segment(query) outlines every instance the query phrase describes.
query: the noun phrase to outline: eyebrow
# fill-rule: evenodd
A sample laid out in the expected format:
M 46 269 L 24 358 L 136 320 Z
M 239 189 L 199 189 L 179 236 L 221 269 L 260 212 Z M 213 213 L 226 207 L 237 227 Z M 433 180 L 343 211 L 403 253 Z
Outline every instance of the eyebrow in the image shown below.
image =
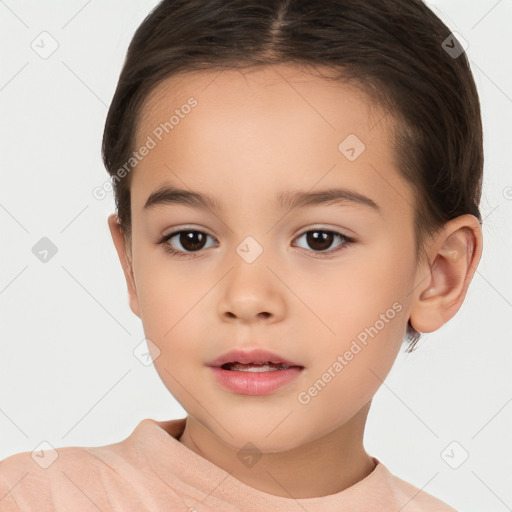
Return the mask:
M 379 205 L 370 198 L 358 192 L 343 188 L 331 188 L 329 189 L 313 192 L 300 191 L 284 192 L 277 196 L 277 201 L 281 208 L 289 210 L 311 206 L 325 204 L 339 204 L 343 205 L 354 204 L 370 207 L 381 215 L 381 209 Z M 181 189 L 170 185 L 163 185 L 150 194 L 143 208 L 145 211 L 158 206 L 177 204 L 203 209 L 218 210 L 223 210 L 222 205 L 214 198 L 206 194 L 188 190 Z

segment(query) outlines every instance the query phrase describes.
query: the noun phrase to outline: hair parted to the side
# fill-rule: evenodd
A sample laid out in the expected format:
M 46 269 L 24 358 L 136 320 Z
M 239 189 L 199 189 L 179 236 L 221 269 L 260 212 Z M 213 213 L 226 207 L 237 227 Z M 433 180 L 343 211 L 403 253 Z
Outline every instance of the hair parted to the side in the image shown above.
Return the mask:
M 165 79 L 186 71 L 238 69 L 284 63 L 310 67 L 327 66 L 335 72 L 325 80 L 349 81 L 364 90 L 373 101 L 383 107 L 395 122 L 392 137 L 399 171 L 412 187 L 416 197 L 414 226 L 418 262 L 424 257 L 424 241 L 451 219 L 464 214 L 472 214 L 482 223 L 479 209 L 483 168 L 483 140 L 479 98 L 465 52 L 455 58 L 442 47 L 452 32 L 421 0 L 186 0 L 163 0 L 142 22 L 131 41 L 107 117 L 103 136 L 102 153 L 104 164 L 111 177 L 128 162 L 134 148 L 136 128 L 141 109 L 150 92 Z M 117 213 L 126 238 L 131 244 L 130 173 L 125 178 L 113 180 Z M 410 342 L 407 351 L 413 351 L 421 335 L 409 322 L 405 339 Z

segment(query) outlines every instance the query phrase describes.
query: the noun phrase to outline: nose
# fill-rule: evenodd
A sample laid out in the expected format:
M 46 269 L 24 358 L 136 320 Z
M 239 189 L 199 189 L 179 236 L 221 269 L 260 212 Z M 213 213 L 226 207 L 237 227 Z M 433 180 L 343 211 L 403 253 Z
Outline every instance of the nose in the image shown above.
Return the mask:
M 249 264 L 242 260 L 238 261 L 226 277 L 220 293 L 218 304 L 218 311 L 223 321 L 232 322 L 250 323 L 263 321 L 268 322 L 277 322 L 284 316 L 286 307 L 282 283 L 267 266 L 265 261 L 261 258 L 254 262 Z

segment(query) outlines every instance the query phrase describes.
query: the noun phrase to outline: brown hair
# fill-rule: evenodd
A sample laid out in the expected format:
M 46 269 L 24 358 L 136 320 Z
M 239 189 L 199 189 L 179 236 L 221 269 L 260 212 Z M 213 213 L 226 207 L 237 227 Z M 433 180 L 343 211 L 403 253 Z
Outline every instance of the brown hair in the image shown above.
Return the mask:
M 103 136 L 102 153 L 104 163 L 112 179 L 118 216 L 127 240 L 131 240 L 130 179 L 119 179 L 118 171 L 128 162 L 134 149 L 136 128 L 142 107 L 150 92 L 165 79 L 182 72 L 209 69 L 245 68 L 283 63 L 310 66 L 326 66 L 339 74 L 324 78 L 356 83 L 397 122 L 392 137 L 399 170 L 415 192 L 416 204 L 414 224 L 418 262 L 423 256 L 424 240 L 452 218 L 469 213 L 482 222 L 479 209 L 483 167 L 483 142 L 479 99 L 466 54 L 447 26 L 420 0 L 185 0 L 163 0 L 142 22 L 131 41 L 107 117 Z M 411 343 L 407 351 L 413 350 L 421 335 L 408 322 L 406 337 Z

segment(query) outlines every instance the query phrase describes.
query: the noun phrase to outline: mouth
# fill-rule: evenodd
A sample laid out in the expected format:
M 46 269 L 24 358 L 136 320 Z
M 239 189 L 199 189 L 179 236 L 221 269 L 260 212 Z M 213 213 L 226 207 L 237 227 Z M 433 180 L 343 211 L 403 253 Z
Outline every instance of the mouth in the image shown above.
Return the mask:
M 275 371 L 297 367 L 303 368 L 303 366 L 295 362 L 289 360 L 279 355 L 262 348 L 248 350 L 232 350 L 222 355 L 214 360 L 207 363 L 208 366 L 221 368 L 232 371 L 251 371 L 256 372 L 271 371 Z
M 223 364 L 220 368 L 231 371 L 248 372 L 264 372 L 284 370 L 299 366 L 288 365 L 283 363 L 273 363 L 269 361 L 265 362 L 253 363 L 245 364 L 237 362 L 232 362 Z
M 302 373 L 305 367 L 261 348 L 249 351 L 236 350 L 229 352 L 211 362 L 206 366 L 210 366 L 216 381 L 225 389 L 237 394 L 258 396 L 270 394 L 291 383 Z

